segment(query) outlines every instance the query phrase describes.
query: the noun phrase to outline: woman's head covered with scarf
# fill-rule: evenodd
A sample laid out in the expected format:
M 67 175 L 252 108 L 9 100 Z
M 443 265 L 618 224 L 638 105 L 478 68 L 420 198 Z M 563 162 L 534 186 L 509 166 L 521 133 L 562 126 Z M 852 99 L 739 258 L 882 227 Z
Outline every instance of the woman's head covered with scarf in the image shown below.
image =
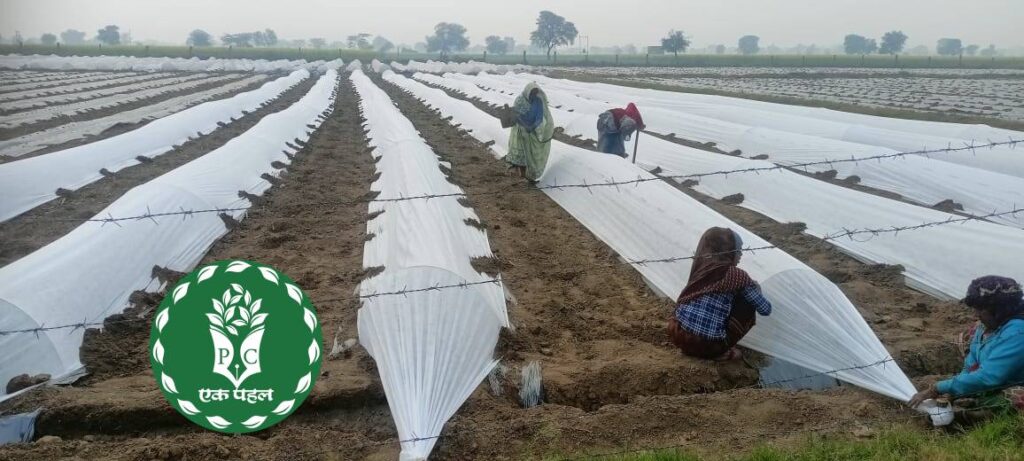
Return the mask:
M 524 88 L 520 95 L 514 100 L 514 109 L 521 114 L 524 114 L 528 112 L 532 103 L 534 98 L 543 98 L 541 99 L 546 105 L 546 96 L 540 88 L 535 82 L 529 82 Z
M 966 297 L 961 301 L 966 305 L 976 310 L 981 321 L 988 329 L 995 329 L 1000 327 L 1012 318 L 1024 318 L 1024 293 L 1020 284 L 1012 278 L 990 275 L 973 280 L 968 288 Z
M 728 228 L 711 227 L 701 237 L 696 249 L 687 285 L 678 298 L 677 303 L 687 302 L 705 294 L 717 292 L 728 292 L 738 290 L 754 283 L 746 273 L 737 267 L 741 259 L 743 242 L 739 234 Z
M 644 123 L 641 115 L 638 109 L 634 103 L 629 103 L 625 109 L 625 114 L 631 118 L 636 122 L 638 130 L 644 130 L 646 127 Z

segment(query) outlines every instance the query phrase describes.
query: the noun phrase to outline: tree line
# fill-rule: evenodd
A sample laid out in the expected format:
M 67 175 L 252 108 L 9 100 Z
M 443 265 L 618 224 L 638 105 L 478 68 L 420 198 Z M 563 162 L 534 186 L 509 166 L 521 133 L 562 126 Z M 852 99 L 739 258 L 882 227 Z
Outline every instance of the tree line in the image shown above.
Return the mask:
M 235 47 L 272 47 L 276 46 L 322 48 L 343 48 L 387 52 L 397 47 L 386 38 L 365 33 L 350 35 L 343 41 L 329 42 L 323 38 L 288 40 L 279 39 L 275 31 L 269 28 L 257 31 L 224 34 L 219 38 L 221 45 Z M 540 11 L 536 21 L 536 28 L 530 35 L 530 44 L 545 53 L 549 60 L 559 47 L 574 44 L 580 34 L 574 23 L 550 11 Z M 414 51 L 437 52 L 444 58 L 453 53 L 465 51 L 470 45 L 466 28 L 458 23 L 442 22 L 435 26 L 432 34 L 414 47 Z M 857 34 L 849 34 L 844 37 L 842 51 L 850 55 L 886 54 L 895 55 L 903 52 L 908 36 L 899 29 L 886 33 L 877 40 Z M 975 44 L 964 46 L 962 40 L 955 38 L 943 38 L 937 41 L 935 50 L 940 55 L 996 56 L 994 44 L 984 49 Z M 671 30 L 660 42 L 660 51 L 677 55 L 690 49 L 692 41 L 682 30 Z M 517 44 L 515 38 L 490 35 L 484 39 L 484 48 L 488 53 L 501 55 L 514 52 Z M 130 41 L 117 25 L 108 25 L 98 30 L 92 41 L 109 45 L 115 45 Z M 745 55 L 752 55 L 761 52 L 760 37 L 753 35 L 744 35 L 738 39 L 735 51 Z M 207 47 L 216 45 L 214 36 L 205 30 L 196 29 L 189 34 L 185 42 L 188 46 Z M 60 33 L 59 42 L 70 45 L 86 43 L 86 33 L 72 29 Z M 40 43 L 47 45 L 58 44 L 58 35 L 47 33 L 40 36 Z M 714 54 L 725 54 L 727 46 L 719 44 L 712 47 Z M 12 42 L 23 43 L 22 37 L 17 32 Z M 770 45 L 769 52 L 778 49 Z M 630 46 L 632 53 L 637 51 L 635 47 Z M 807 49 L 817 48 L 813 45 Z
M 44 33 L 39 38 L 39 43 L 46 45 L 51 46 L 61 43 L 68 45 L 80 45 L 88 42 L 87 33 L 76 29 L 68 29 L 58 35 L 51 33 Z M 119 27 L 115 25 L 108 25 L 96 31 L 96 35 L 90 40 L 97 43 L 112 45 L 116 45 L 120 44 L 124 41 L 130 41 L 130 36 L 126 33 L 121 33 Z M 25 41 L 20 32 L 16 32 L 11 39 L 11 42 L 15 44 L 23 44 Z
M 896 30 L 885 33 L 880 39 L 881 45 L 875 40 L 856 34 L 849 34 L 844 37 L 843 49 L 845 54 L 852 55 L 884 54 L 893 55 L 901 53 L 904 49 L 908 36 L 901 31 Z M 994 44 L 983 50 L 977 45 L 963 46 L 962 40 L 954 38 L 942 38 L 937 41 L 936 48 L 937 54 L 946 56 L 967 55 L 995 56 L 996 52 Z M 661 39 L 661 47 L 664 52 L 677 54 L 687 50 L 692 43 L 683 31 L 671 30 L 665 38 Z M 738 40 L 737 50 L 742 54 L 748 55 L 757 54 L 760 50 L 759 43 L 760 37 L 753 35 L 745 35 Z M 725 50 L 725 45 L 716 45 L 716 54 L 723 54 Z
M 889 31 L 881 37 L 881 45 L 872 39 L 856 34 L 850 34 L 844 37 L 843 48 L 846 54 L 855 55 L 882 54 L 895 55 L 903 51 L 908 36 L 901 31 Z M 974 56 L 980 54 L 984 56 L 995 56 L 995 46 L 991 45 L 985 49 L 981 49 L 979 45 L 972 45 L 964 46 L 962 40 L 957 38 L 942 38 L 937 41 L 935 50 L 937 54 L 945 56 L 955 56 L 963 54 Z

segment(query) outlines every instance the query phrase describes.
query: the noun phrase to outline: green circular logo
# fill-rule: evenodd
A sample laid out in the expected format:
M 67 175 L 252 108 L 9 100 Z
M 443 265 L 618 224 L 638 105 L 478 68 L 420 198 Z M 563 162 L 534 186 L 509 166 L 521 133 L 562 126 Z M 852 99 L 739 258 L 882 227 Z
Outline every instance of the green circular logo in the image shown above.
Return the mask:
M 247 433 L 261 430 L 277 424 L 298 408 L 310 392 L 320 369 L 322 334 L 314 309 L 308 298 L 292 280 L 273 268 L 248 261 L 220 261 L 202 267 L 182 278 L 161 303 L 153 322 L 150 344 L 150 359 L 156 381 L 170 404 L 188 419 L 205 428 L 225 433 Z

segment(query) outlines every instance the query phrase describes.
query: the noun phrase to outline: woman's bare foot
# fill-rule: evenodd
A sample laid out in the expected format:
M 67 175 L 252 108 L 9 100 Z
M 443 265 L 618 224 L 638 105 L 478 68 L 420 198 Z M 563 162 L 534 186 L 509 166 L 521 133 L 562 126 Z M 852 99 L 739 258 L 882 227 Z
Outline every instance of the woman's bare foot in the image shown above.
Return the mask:
M 734 347 L 722 355 L 714 359 L 714 361 L 719 362 L 724 362 L 738 360 L 743 357 L 742 351 Z

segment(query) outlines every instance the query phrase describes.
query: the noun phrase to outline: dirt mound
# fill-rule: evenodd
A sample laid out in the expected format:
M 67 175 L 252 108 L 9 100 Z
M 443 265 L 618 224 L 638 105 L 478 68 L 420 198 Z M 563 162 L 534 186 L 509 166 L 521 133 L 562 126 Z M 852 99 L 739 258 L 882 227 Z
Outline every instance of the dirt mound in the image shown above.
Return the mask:
M 703 395 L 638 397 L 623 405 L 607 405 L 594 412 L 586 412 L 576 408 L 550 404 L 526 410 L 509 410 L 499 402 L 485 398 L 476 399 L 449 423 L 434 454 L 435 459 L 537 459 L 559 454 L 600 454 L 638 447 L 680 447 L 718 456 L 723 452 L 742 453 L 757 445 L 818 432 L 848 433 L 880 419 L 903 420 L 912 415 L 896 407 L 891 401 L 863 392 L 845 388 L 821 392 L 795 392 L 776 390 L 747 389 Z

